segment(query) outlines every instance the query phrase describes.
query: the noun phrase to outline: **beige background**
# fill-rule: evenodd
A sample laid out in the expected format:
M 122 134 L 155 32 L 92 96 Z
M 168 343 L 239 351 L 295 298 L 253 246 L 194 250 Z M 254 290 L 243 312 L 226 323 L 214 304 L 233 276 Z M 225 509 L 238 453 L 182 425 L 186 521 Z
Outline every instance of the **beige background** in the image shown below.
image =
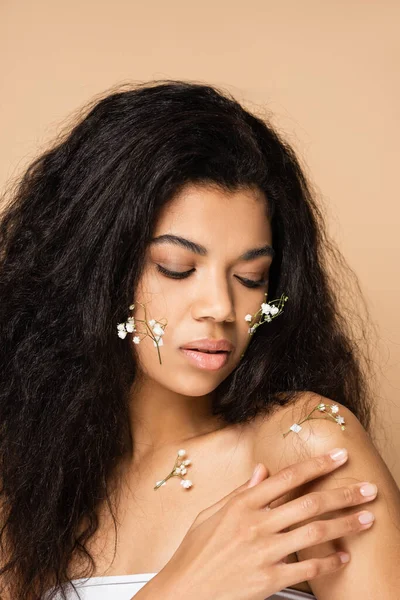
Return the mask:
M 198 2 L 177 1 L 144 3 L 132 0 L 67 0 L 0 0 L 0 24 L 1 97 L 0 184 L 1 190 L 40 151 L 78 107 L 114 84 L 162 78 L 182 78 L 213 83 L 225 88 L 253 110 L 273 110 L 276 123 L 300 153 L 326 206 L 330 232 L 359 278 L 379 336 L 374 352 L 377 374 L 377 406 L 381 423 L 376 432 L 377 445 L 396 480 L 400 486 L 400 331 L 399 230 L 400 212 L 398 187 L 399 159 L 399 35 L 400 3 L 395 0 L 367 1 L 271 0 L 202 0 Z

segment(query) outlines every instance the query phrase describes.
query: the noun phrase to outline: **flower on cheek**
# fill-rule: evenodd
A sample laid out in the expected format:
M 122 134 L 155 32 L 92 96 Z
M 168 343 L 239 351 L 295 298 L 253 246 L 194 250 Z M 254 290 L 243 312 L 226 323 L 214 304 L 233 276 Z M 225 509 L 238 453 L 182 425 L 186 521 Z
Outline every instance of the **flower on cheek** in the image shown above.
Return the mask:
M 260 308 L 254 315 L 248 314 L 244 317 L 245 322 L 251 323 L 255 318 L 260 317 L 258 321 L 248 328 L 248 334 L 253 335 L 257 328 L 261 325 L 266 322 L 270 322 L 274 318 L 278 316 L 283 312 L 283 308 L 285 303 L 288 299 L 283 293 L 279 299 L 273 300 L 268 303 L 262 303 Z M 244 355 L 244 351 L 241 355 L 241 359 Z M 273 303 L 279 303 L 276 305 Z
M 163 341 L 162 337 L 165 333 L 164 330 L 168 322 L 162 323 L 154 319 L 148 321 L 147 318 L 146 308 L 144 304 L 137 302 L 143 307 L 145 314 L 145 319 L 143 320 L 135 318 L 130 315 L 125 323 L 118 323 L 117 328 L 118 336 L 122 339 L 126 338 L 127 333 L 137 333 L 133 338 L 133 342 L 138 345 L 144 337 L 149 336 L 153 341 L 154 347 L 156 345 L 160 364 L 162 364 L 159 347 L 163 345 Z M 145 324 L 146 330 L 144 331 L 138 331 L 136 328 L 136 322 Z M 135 304 L 129 306 L 130 311 L 134 309 Z M 143 338 L 141 338 L 138 334 L 142 334 Z

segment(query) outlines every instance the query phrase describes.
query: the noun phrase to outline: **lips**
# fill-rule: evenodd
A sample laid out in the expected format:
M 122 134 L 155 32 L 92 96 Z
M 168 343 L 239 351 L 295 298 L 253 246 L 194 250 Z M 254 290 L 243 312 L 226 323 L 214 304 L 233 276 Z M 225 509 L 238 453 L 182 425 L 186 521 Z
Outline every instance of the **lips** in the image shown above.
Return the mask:
M 226 351 L 214 352 L 209 352 L 201 351 L 193 349 L 185 348 L 180 348 L 180 350 L 190 362 L 198 368 L 213 371 L 219 370 L 221 368 L 226 364 L 231 353 Z
M 195 350 L 201 352 L 210 352 L 214 353 L 223 351 L 228 352 L 232 351 L 234 348 L 233 344 L 228 340 L 223 338 L 218 340 L 210 338 L 203 338 L 201 339 L 193 340 L 190 342 L 186 343 L 181 346 L 181 349 L 188 349 Z

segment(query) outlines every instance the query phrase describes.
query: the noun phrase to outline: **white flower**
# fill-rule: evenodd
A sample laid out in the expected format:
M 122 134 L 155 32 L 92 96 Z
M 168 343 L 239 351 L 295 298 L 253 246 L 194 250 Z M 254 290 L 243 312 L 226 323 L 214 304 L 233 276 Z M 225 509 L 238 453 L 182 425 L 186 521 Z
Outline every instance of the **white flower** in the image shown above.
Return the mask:
M 251 314 L 247 314 L 244 319 L 245 319 L 245 321 L 251 322 L 253 317 L 252 316 Z
M 322 404 L 319 404 L 317 408 L 321 411 L 325 411 L 326 407 L 324 403 L 320 403 Z
M 336 421 L 340 424 L 344 424 L 345 422 L 344 418 L 340 416 L 338 416 L 337 418 L 336 416 Z
M 135 330 L 134 326 L 131 322 L 127 322 L 125 326 L 126 327 L 126 331 L 131 333 Z
M 295 432 L 298 433 L 302 428 L 301 426 L 295 423 L 290 427 L 290 431 L 291 430 Z
M 272 306 L 267 303 L 262 303 L 261 306 L 262 312 L 265 314 L 269 314 L 271 311 Z
M 189 459 L 187 459 L 183 461 L 182 464 L 187 466 L 191 464 L 191 460 Z
M 138 336 L 134 336 L 136 337 L 133 337 L 133 341 L 135 344 L 139 344 L 140 342 L 140 338 Z
M 123 331 L 125 331 L 125 324 L 123 323 L 121 323 L 117 325 L 117 329 Z
M 187 473 L 187 469 L 185 467 L 181 467 L 180 471 L 182 475 L 185 475 Z
M 124 339 L 126 337 L 127 333 L 128 332 L 120 330 L 119 332 L 118 330 L 118 336 L 122 339 Z
M 129 316 L 127 320 L 129 322 L 135 323 L 134 322 L 134 318 L 133 316 Z
M 181 484 L 184 488 L 190 488 L 192 486 L 192 482 L 189 480 L 183 480 L 182 479 Z
M 155 324 L 157 322 L 153 319 L 152 318 L 149 322 L 149 324 L 152 328 Z
M 180 467 L 176 467 L 174 473 L 177 475 L 181 474 L 180 473 Z
M 134 306 L 134 304 L 133 304 L 128 307 L 130 308 L 128 309 L 133 310 Z
M 153 328 L 153 333 L 156 335 L 160 336 L 164 335 L 164 331 L 162 327 L 158 324 L 156 324 Z
M 178 456 L 181 457 L 185 456 L 186 455 L 186 451 L 184 449 L 180 449 L 178 452 Z
M 336 405 L 331 405 L 331 412 L 333 413 L 337 413 L 339 410 L 338 406 Z
M 271 305 L 270 311 L 272 315 L 274 315 L 278 313 L 279 312 L 279 308 L 275 306 Z

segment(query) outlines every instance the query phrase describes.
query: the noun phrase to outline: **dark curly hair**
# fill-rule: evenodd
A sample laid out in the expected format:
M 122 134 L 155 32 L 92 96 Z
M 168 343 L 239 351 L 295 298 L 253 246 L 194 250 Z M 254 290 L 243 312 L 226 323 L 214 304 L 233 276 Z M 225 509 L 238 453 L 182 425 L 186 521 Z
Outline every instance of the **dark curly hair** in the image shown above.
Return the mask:
M 62 583 L 70 585 L 69 567 L 73 554 L 83 557 L 88 577 L 94 572 L 94 561 L 84 544 L 98 529 L 97 503 L 104 498 L 113 514 L 108 494 L 118 461 L 133 449 L 127 399 L 138 368 L 131 351 L 116 335 L 116 324 L 124 321 L 144 266 L 145 252 L 161 209 L 183 186 L 193 183 L 217 185 L 228 192 L 255 185 L 265 193 L 271 221 L 275 254 L 270 273 L 269 297 L 278 298 L 284 292 L 289 299 L 281 316 L 255 333 L 239 365 L 218 387 L 212 411 L 227 423 L 244 422 L 294 400 L 301 391 L 313 391 L 347 406 L 370 431 L 372 411 L 371 363 L 367 347 L 367 307 L 355 275 L 326 233 L 325 217 L 300 160 L 266 115 L 255 116 L 228 93 L 214 86 L 190 81 L 162 80 L 114 87 L 73 115 L 73 121 L 4 193 L 0 225 L 0 467 L 2 522 L 1 533 L 2 561 L 0 579 L 8 585 L 14 600 L 37 600 L 51 587 L 60 593 Z M 84 518 L 87 525 L 82 532 L 77 529 Z

